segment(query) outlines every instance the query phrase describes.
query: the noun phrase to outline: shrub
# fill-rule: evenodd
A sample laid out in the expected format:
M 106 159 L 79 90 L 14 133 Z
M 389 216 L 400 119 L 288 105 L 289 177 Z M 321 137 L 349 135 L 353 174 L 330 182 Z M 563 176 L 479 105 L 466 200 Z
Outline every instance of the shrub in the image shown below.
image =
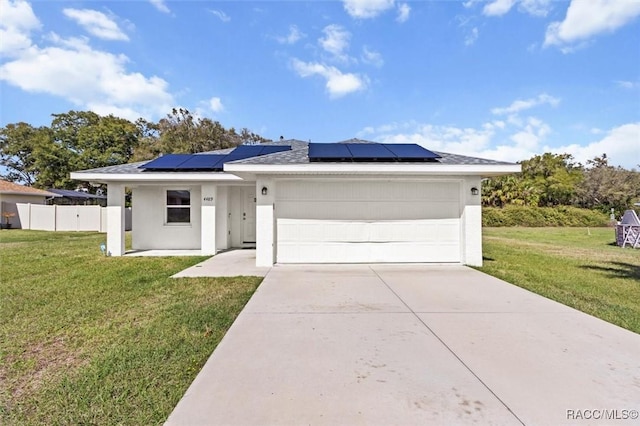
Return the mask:
M 598 211 L 567 206 L 547 207 L 537 207 L 508 205 L 503 208 L 499 208 L 487 207 L 483 208 L 483 226 L 492 227 L 523 226 L 521 227 L 599 227 L 609 225 L 609 217 L 604 213 Z

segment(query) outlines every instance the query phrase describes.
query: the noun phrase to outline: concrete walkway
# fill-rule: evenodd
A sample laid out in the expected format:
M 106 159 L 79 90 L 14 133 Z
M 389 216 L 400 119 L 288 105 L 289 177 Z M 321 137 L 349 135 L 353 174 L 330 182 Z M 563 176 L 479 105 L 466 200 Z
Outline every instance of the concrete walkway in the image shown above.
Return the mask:
M 265 276 L 271 268 L 259 267 L 255 267 L 256 259 L 256 253 L 255 249 L 237 249 L 220 253 L 198 264 L 184 270 L 174 275 L 173 278 L 190 277 L 222 277 L 245 276 Z
M 472 424 L 525 425 L 597 424 L 638 425 L 640 419 L 608 420 L 602 416 L 632 417 L 640 407 L 640 336 L 466 267 L 459 266 L 303 265 L 274 266 L 166 422 L 170 425 L 456 425 Z

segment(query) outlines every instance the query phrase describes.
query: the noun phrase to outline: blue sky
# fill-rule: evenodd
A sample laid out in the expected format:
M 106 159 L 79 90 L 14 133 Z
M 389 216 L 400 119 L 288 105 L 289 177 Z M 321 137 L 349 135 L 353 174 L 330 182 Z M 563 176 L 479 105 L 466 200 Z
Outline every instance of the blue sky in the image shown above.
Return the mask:
M 53 114 L 74 109 L 121 116 L 133 120 L 140 116 L 156 121 L 177 105 L 221 122 L 225 127 L 247 128 L 269 138 L 286 137 L 325 143 L 356 137 L 383 142 L 416 142 L 430 149 L 518 162 L 544 152 L 569 152 L 580 162 L 606 152 L 613 164 L 631 168 L 640 165 L 640 2 L 636 0 L 575 0 L 559 2 L 546 0 L 434 1 L 358 0 L 328 1 L 44 1 L 0 0 L 0 125 L 22 121 L 37 125 L 49 125 Z

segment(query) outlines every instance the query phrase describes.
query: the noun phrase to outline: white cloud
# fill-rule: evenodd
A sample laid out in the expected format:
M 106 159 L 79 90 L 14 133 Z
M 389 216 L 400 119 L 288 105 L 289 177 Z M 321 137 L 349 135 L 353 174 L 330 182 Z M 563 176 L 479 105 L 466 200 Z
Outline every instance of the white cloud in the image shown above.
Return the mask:
M 409 5 L 406 3 L 400 3 L 402 4 L 398 4 L 398 14 L 396 20 L 397 22 L 402 23 L 406 22 L 409 18 L 411 9 Z
M 230 15 L 229 17 L 224 11 L 210 9 L 209 12 L 211 13 L 218 18 L 223 22 L 229 22 L 231 19 Z
M 534 16 L 544 17 L 548 14 L 551 8 L 551 0 L 492 0 L 483 7 L 482 15 L 489 16 L 502 16 L 506 14 L 518 3 L 518 11 Z M 463 5 L 468 8 L 472 6 L 479 1 L 474 0 L 470 0 Z
M 464 2 L 463 3 L 463 7 L 467 8 L 471 8 L 472 7 L 477 3 L 481 2 L 483 0 L 468 0 Z
M 361 60 L 365 63 L 373 65 L 377 67 L 381 67 L 384 63 L 382 56 L 378 51 L 371 50 L 366 46 L 364 46 L 362 51 Z
M 636 89 L 640 87 L 640 83 L 639 82 L 627 81 L 617 80 L 619 81 L 615 81 L 616 85 L 621 88 L 631 90 Z
M 173 103 L 173 97 L 168 91 L 168 82 L 156 76 L 146 77 L 140 73 L 127 70 L 129 60 L 126 56 L 93 49 L 86 39 L 75 38 L 65 39 L 52 33 L 49 38 L 51 45 L 46 47 L 32 46 L 14 59 L 5 63 L 0 66 L 0 79 L 27 92 L 44 93 L 61 97 L 83 108 L 96 109 L 96 112 L 115 111 L 126 114 L 126 118 L 153 117 L 166 113 Z
M 343 0 L 344 8 L 351 17 L 359 19 L 368 19 L 373 18 L 386 11 L 393 8 L 396 0 Z
M 472 45 L 477 41 L 479 34 L 478 28 L 476 27 L 475 26 L 465 38 L 464 44 L 467 46 L 471 46 Z
M 547 135 L 552 131 L 549 125 L 534 117 L 529 117 L 524 127 L 509 138 L 514 142 L 516 147 L 522 150 L 527 150 L 533 152 L 538 148 L 541 141 L 545 139 Z
M 498 115 L 515 114 L 521 111 L 529 109 L 537 106 L 546 104 L 550 105 L 554 107 L 558 105 L 561 99 L 556 98 L 545 93 L 543 93 L 534 98 L 523 100 L 517 100 L 507 107 L 493 108 L 491 111 L 493 114 Z
M 416 143 L 429 149 L 457 153 L 476 152 L 488 146 L 495 133 L 495 126 L 491 123 L 487 123 L 479 128 L 461 128 L 453 126 L 446 126 L 418 123 L 414 121 L 387 124 L 377 127 L 366 127 L 358 136 L 373 135 L 375 141 L 389 143 Z
M 572 0 L 568 8 L 566 16 L 563 22 L 552 22 L 547 28 L 544 42 L 544 46 L 556 45 L 561 47 L 585 41 L 594 36 L 606 32 L 611 33 L 640 16 L 640 2 L 633 0 Z M 572 49 L 564 49 L 565 52 Z
M 519 10 L 523 11 L 528 14 L 533 16 L 544 17 L 549 13 L 551 6 L 550 0 L 521 0 L 519 4 Z
M 218 97 L 212 97 L 208 102 L 208 106 L 211 111 L 215 113 L 218 113 L 223 111 L 224 110 L 224 106 L 221 101 L 222 100 Z
M 571 154 L 577 162 L 584 164 L 588 160 L 606 153 L 611 164 L 629 169 L 640 166 L 640 149 L 638 149 L 640 137 L 640 122 L 623 124 L 608 131 L 600 139 L 584 145 L 574 144 L 553 147 L 545 144 L 545 140 L 552 132 L 551 126 L 536 117 L 528 117 L 521 120 L 519 125 L 496 121 L 487 122 L 476 128 L 466 128 L 418 123 L 414 121 L 388 124 L 376 127 L 368 126 L 358 133 L 359 137 L 366 137 L 372 140 L 389 143 L 415 143 L 432 150 L 513 162 L 521 161 L 546 152 Z M 605 133 L 598 129 L 592 129 L 591 133 L 597 135 Z
M 544 123 L 533 123 L 529 132 L 524 129 L 518 131 L 509 139 L 512 143 L 495 144 L 496 135 L 504 130 L 504 122 L 496 121 L 483 123 L 479 128 L 470 127 L 466 128 L 409 122 L 393 126 L 384 132 L 384 125 L 376 129 L 369 128 L 365 130 L 374 135 L 374 140 L 389 143 L 415 143 L 431 150 L 446 152 L 504 161 L 517 162 L 531 157 L 537 153 L 537 144 L 548 131 Z
M 640 163 L 640 122 L 621 125 L 610 130 L 607 133 L 602 139 L 592 142 L 586 145 L 580 145 L 574 144 L 552 148 L 546 147 L 545 150 L 557 153 L 570 153 L 575 159 L 575 160 L 584 164 L 588 160 L 606 153 L 611 165 L 619 165 L 628 169 L 637 168 Z
M 159 11 L 167 14 L 171 12 L 164 0 L 149 0 L 150 3 Z
M 8 0 L 0 0 L 0 41 L 0 54 L 8 56 L 16 55 L 32 46 L 30 35 L 32 31 L 41 29 L 40 22 L 35 15 L 29 3 L 21 0 L 14 1 Z
M 96 10 L 86 9 L 77 9 L 65 8 L 62 13 L 70 19 L 74 20 L 78 24 L 84 28 L 88 33 L 105 40 L 117 40 L 128 41 L 129 39 L 127 35 L 121 30 L 116 22 L 105 14 Z
M 336 24 L 326 26 L 322 31 L 325 35 L 318 40 L 318 42 L 323 49 L 332 55 L 336 59 L 344 61 L 348 60 L 348 56 L 344 53 L 349 47 L 350 37 L 351 39 L 351 33 L 347 31 L 341 26 Z
M 300 31 L 296 25 L 289 25 L 289 33 L 285 36 L 276 37 L 277 41 L 282 44 L 294 44 L 302 38 L 306 37 L 306 35 Z
M 519 117 L 516 112 L 524 110 L 539 102 L 552 104 L 557 101 L 547 95 L 542 95 L 532 100 L 514 102 L 510 107 L 502 109 L 509 114 L 507 121 L 501 120 L 494 120 L 488 121 L 476 127 L 461 127 L 419 123 L 412 121 L 401 123 L 393 123 L 377 127 L 368 126 L 359 133 L 363 135 L 367 135 L 377 141 L 393 143 L 415 143 L 433 150 L 491 159 L 514 162 L 523 160 L 541 152 L 541 146 L 553 130 L 548 124 L 536 117 Z
M 344 73 L 334 67 L 319 63 L 304 62 L 294 58 L 291 63 L 293 68 L 299 76 L 304 78 L 316 75 L 323 77 L 326 81 L 326 88 L 331 98 L 337 98 L 355 92 L 363 90 L 367 87 L 368 81 L 367 77 L 351 73 Z
M 491 2 L 486 4 L 483 9 L 483 14 L 487 16 L 501 16 L 509 12 L 515 3 L 515 0 L 494 0 Z

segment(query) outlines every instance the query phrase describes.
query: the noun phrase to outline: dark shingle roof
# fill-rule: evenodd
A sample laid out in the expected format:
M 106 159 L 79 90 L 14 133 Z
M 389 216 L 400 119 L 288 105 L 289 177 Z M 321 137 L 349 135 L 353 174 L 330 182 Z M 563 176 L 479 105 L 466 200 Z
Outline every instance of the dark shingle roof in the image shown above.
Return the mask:
M 291 164 L 309 164 L 310 162 L 308 155 L 308 142 L 293 139 L 269 142 L 268 145 L 289 145 L 292 149 L 288 151 L 281 152 L 240 160 L 233 161 L 226 164 L 264 164 L 282 165 Z M 438 161 L 426 163 L 402 163 L 405 164 L 427 164 L 437 166 L 438 164 L 453 165 L 509 165 L 513 163 L 492 160 L 455 154 L 432 151 L 441 156 Z M 138 174 L 145 173 L 144 169 L 138 168 L 142 165 L 147 163 L 148 161 L 139 162 L 105 167 L 80 171 L 76 173 L 132 174 Z M 235 148 L 228 148 L 226 149 L 218 150 L 200 153 L 201 154 L 227 154 Z M 377 143 L 375 142 L 358 139 L 350 139 L 337 143 Z M 209 172 L 189 172 L 192 173 L 221 173 L 208 171 Z M 158 172 L 156 171 L 152 173 L 175 173 L 170 171 L 164 172 Z
M 308 155 L 308 143 L 302 142 L 294 149 L 292 145 L 292 150 L 259 157 L 255 157 L 231 162 L 235 164 L 306 164 L 310 163 Z M 421 162 L 417 163 L 405 162 L 402 164 L 424 164 L 435 165 L 439 164 L 452 165 L 509 165 L 513 163 L 492 160 L 455 154 L 432 151 L 442 157 L 436 161 L 427 163 Z M 357 139 L 351 139 L 338 143 L 376 143 L 368 141 Z M 331 162 L 322 162 L 325 163 L 333 163 Z M 336 164 L 343 162 L 335 162 Z

